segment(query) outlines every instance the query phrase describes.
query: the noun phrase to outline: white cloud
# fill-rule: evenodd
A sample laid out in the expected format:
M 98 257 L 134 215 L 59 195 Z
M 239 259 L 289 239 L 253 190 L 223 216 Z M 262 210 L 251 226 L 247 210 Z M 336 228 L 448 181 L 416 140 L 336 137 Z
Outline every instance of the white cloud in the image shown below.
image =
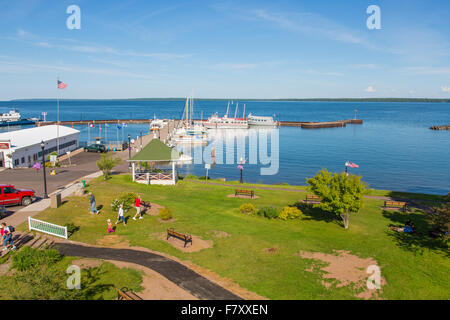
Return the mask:
M 364 90 L 367 92 L 371 93 L 375 93 L 376 91 L 376 90 L 373 86 L 369 86 Z
M 147 58 L 168 59 L 176 59 L 187 58 L 193 56 L 190 54 L 183 54 L 161 53 L 146 53 L 136 52 L 131 50 L 125 51 L 106 46 L 102 46 L 86 44 L 68 45 L 58 45 L 47 42 L 36 42 L 35 45 L 46 48 L 56 48 L 64 50 L 84 53 L 95 54 L 110 54 L 120 56 L 145 57 Z
M 450 92 L 450 87 L 448 86 L 441 86 L 442 93 L 443 92 Z
M 251 13 L 258 18 L 278 25 L 284 29 L 310 34 L 315 34 L 330 39 L 346 43 L 357 44 L 373 49 L 374 47 L 372 43 L 368 41 L 361 35 L 321 15 L 309 12 L 302 12 L 292 13 L 295 15 L 288 19 L 285 15 L 269 12 L 265 10 L 253 10 Z

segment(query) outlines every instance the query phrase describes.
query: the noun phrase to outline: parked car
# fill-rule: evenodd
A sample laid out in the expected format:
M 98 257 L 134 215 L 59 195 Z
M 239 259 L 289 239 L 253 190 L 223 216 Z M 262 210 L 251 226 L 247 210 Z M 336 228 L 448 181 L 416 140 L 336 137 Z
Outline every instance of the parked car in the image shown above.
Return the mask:
M 22 205 L 27 206 L 36 200 L 35 191 L 30 189 L 20 189 L 8 184 L 0 184 L 0 206 L 18 205 Z
M 87 152 L 94 152 L 103 153 L 107 151 L 106 147 L 102 144 L 93 144 L 84 148 L 84 151 Z

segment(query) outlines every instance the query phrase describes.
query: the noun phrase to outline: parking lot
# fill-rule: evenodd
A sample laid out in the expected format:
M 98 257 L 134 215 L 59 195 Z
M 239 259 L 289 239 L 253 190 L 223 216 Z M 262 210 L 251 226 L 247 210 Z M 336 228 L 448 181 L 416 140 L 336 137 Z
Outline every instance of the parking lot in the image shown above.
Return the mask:
M 96 161 L 101 158 L 101 154 L 88 152 L 83 152 L 71 157 L 71 166 L 68 160 L 64 160 L 59 168 L 55 168 L 56 175 L 50 175 L 51 169 L 46 168 L 47 193 L 49 194 L 85 176 L 98 171 Z M 42 198 L 44 194 L 44 184 L 43 171 L 27 168 L 22 169 L 8 169 L 0 172 L 0 184 L 11 184 L 18 188 L 34 190 L 38 198 Z M 21 206 L 11 206 L 6 208 L 8 216 L 24 207 Z M 127 172 L 127 163 L 124 162 L 115 168 L 115 171 L 123 172 Z

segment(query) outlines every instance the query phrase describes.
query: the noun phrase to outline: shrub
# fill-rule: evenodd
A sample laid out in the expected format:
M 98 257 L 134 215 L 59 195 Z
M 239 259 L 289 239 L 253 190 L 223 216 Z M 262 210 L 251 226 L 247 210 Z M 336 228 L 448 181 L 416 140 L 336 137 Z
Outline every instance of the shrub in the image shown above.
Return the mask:
M 304 212 L 306 210 L 309 208 L 312 208 L 309 205 L 301 201 L 298 201 L 296 202 L 291 206 L 295 207 L 300 210 Z
M 209 180 L 212 178 L 204 176 L 201 176 L 197 178 L 200 180 Z
M 255 206 L 253 204 L 249 203 L 243 203 L 239 208 L 240 212 L 243 213 L 248 214 L 252 214 L 256 212 L 257 210 Z
M 294 207 L 287 206 L 283 208 L 278 217 L 280 219 L 285 220 L 290 219 L 294 219 L 298 218 L 302 215 L 302 211 L 295 207 Z
M 196 176 L 192 174 L 189 174 L 185 176 L 184 179 L 189 180 L 189 179 L 192 180 L 196 180 L 197 178 Z
M 259 209 L 257 213 L 258 215 L 263 216 L 269 219 L 273 219 L 278 217 L 278 211 L 276 208 L 272 207 L 264 207 L 260 209 Z
M 102 154 L 101 159 L 96 162 L 98 168 L 103 172 L 104 178 L 105 180 L 108 179 L 109 175 L 111 171 L 114 167 L 122 162 L 121 158 L 119 157 L 113 158 L 111 154 Z
M 172 215 L 168 208 L 164 208 L 159 210 L 159 215 L 160 219 L 164 220 L 168 220 L 172 218 Z
M 139 195 L 133 192 L 123 192 L 118 199 L 114 199 L 111 204 L 112 208 L 114 211 L 118 211 L 120 204 L 123 204 L 123 208 L 125 212 L 132 208 L 136 199 Z
M 61 260 L 62 258 L 58 251 L 54 249 L 43 250 L 39 250 L 34 248 L 26 247 L 13 256 L 13 260 L 12 267 L 19 271 L 23 271 L 31 269 L 41 265 L 45 265 L 50 266 L 57 262 Z

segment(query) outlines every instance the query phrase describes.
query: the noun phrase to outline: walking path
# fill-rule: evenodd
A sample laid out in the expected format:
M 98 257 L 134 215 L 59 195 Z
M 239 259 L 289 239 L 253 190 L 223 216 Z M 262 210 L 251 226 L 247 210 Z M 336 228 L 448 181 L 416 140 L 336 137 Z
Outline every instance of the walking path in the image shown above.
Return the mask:
M 22 233 L 18 232 L 14 233 L 14 242 L 19 249 L 24 246 L 29 246 L 36 249 L 51 248 L 58 250 L 61 255 L 88 258 L 92 258 L 110 261 L 119 261 L 136 264 L 153 270 L 161 275 L 179 287 L 201 300 L 241 300 L 242 298 L 212 281 L 202 276 L 181 263 L 160 254 L 154 253 L 145 248 L 127 248 L 121 249 L 95 246 L 63 239 L 39 233 L 35 235 L 30 231 Z M 1 251 L 0 256 L 4 256 L 7 252 Z
M 193 271 L 182 264 L 158 254 L 132 249 L 120 249 L 96 247 L 65 242 L 59 242 L 54 246 L 62 255 L 109 260 L 114 260 L 135 263 L 151 269 L 157 272 L 196 297 L 203 300 L 241 300 L 240 297 Z

